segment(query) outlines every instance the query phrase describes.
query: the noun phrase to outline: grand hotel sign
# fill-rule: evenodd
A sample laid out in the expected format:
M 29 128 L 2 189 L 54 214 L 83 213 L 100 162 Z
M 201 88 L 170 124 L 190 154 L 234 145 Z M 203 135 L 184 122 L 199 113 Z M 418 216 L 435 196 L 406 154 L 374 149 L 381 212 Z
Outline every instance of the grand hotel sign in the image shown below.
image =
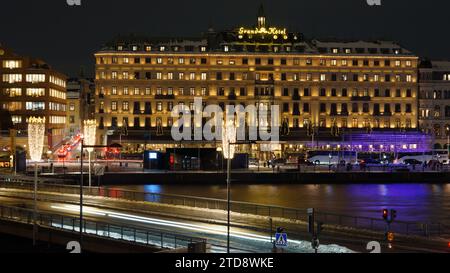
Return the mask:
M 243 27 L 240 27 L 238 31 L 238 34 L 241 35 L 247 34 L 248 35 L 267 34 L 268 35 L 285 35 L 288 33 L 287 32 L 286 28 L 281 29 L 274 27 L 266 28 L 264 27 L 251 29 L 247 29 Z

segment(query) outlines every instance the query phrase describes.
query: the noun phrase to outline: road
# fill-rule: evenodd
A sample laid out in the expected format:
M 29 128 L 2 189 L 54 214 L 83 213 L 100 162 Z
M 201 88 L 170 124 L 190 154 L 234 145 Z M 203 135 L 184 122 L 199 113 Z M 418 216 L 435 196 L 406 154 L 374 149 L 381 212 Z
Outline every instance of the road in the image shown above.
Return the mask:
M 204 238 L 214 245 L 213 251 L 223 252 L 226 244 L 226 227 L 225 223 L 226 215 L 223 211 L 212 211 L 157 204 L 146 202 L 138 202 L 86 196 L 84 210 L 87 219 L 129 226 L 162 230 L 166 232 L 187 236 Z M 306 232 L 306 224 L 279 219 L 273 219 L 272 232 L 269 227 L 267 218 L 259 216 L 243 215 L 232 213 L 231 245 L 234 252 L 271 252 L 272 248 L 270 235 L 277 226 L 283 226 L 288 233 L 289 243 L 288 252 L 312 252 L 309 241 L 311 236 Z M 388 248 L 386 244 L 382 242 L 384 236 L 380 233 L 366 232 L 354 230 L 342 230 L 326 226 L 320 237 L 321 245 L 320 252 L 346 252 L 350 250 L 367 253 L 366 246 L 369 241 L 381 241 L 383 252 L 448 252 L 447 243 L 441 240 L 429 240 L 425 238 L 413 238 L 398 236 L 392 248 Z M 79 216 L 78 195 L 68 195 L 40 193 L 39 210 L 72 216 Z M 15 206 L 19 205 L 32 208 L 32 192 L 0 189 L 2 203 Z

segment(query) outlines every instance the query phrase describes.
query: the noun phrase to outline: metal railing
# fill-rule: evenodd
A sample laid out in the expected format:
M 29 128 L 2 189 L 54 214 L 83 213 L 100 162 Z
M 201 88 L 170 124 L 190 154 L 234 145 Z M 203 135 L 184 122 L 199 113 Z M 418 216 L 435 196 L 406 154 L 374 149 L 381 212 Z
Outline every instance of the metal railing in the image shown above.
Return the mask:
M 187 247 L 189 243 L 198 242 L 206 242 L 206 239 L 185 236 L 153 229 L 136 228 L 131 226 L 125 226 L 96 221 L 83 219 L 83 233 L 96 236 L 103 238 L 125 241 L 130 243 L 163 248 L 170 248 Z M 63 230 L 67 232 L 79 233 L 80 227 L 80 219 L 76 217 L 38 212 L 36 217 L 36 221 L 39 226 Z M 33 224 L 33 210 L 18 207 L 0 206 L 0 219 L 20 222 L 28 224 Z
M 227 202 L 223 199 L 190 196 L 136 191 L 116 188 L 88 187 L 83 187 L 83 195 L 97 196 L 130 201 L 141 201 L 172 205 L 221 210 L 227 210 Z M 292 208 L 238 201 L 231 201 L 231 211 L 238 213 L 272 217 L 277 217 L 295 220 L 307 221 L 307 217 L 306 208 Z M 361 216 L 339 214 L 316 210 L 317 216 L 317 220 L 329 225 L 333 225 L 353 228 L 358 229 L 364 229 L 376 231 L 386 231 L 386 223 L 383 219 Z M 440 223 L 409 222 L 397 220 L 390 224 L 391 230 L 405 235 L 436 236 L 450 235 L 450 226 Z M 39 183 L 39 191 L 45 191 L 58 193 L 79 195 L 79 187 L 70 185 L 59 185 L 55 184 Z M 12 178 L 0 177 L 0 187 L 33 190 L 34 185 L 30 182 Z

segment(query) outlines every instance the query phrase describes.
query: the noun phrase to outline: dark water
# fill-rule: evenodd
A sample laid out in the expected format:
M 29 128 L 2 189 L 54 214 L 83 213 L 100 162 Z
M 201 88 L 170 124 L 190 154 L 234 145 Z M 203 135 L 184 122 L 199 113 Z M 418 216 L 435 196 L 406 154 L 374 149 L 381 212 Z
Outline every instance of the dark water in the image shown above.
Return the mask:
M 313 207 L 325 211 L 343 214 L 381 218 L 381 209 L 386 208 L 397 210 L 397 219 L 405 221 L 438 222 L 450 224 L 450 184 L 377 184 L 325 185 L 282 185 L 232 185 L 232 200 L 274 205 L 287 207 L 304 208 Z M 160 193 L 188 195 L 215 198 L 226 198 L 226 187 L 210 185 L 157 185 L 131 186 L 117 186 L 126 189 Z

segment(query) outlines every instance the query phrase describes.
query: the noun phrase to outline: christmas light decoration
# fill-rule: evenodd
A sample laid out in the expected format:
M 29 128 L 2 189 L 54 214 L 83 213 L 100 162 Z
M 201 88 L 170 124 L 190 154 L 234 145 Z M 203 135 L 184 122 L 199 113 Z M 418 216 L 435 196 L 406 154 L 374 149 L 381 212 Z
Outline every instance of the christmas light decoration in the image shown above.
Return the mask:
M 42 156 L 44 144 L 45 128 L 45 117 L 41 118 L 42 117 L 29 117 L 28 120 L 28 145 L 29 149 L 30 157 L 32 161 L 40 161 Z
M 235 123 L 233 119 L 226 118 L 225 122 L 223 123 L 222 134 L 222 151 L 225 159 L 233 159 L 235 151 L 235 145 L 230 145 L 230 143 L 235 143 L 236 141 L 236 128 Z

